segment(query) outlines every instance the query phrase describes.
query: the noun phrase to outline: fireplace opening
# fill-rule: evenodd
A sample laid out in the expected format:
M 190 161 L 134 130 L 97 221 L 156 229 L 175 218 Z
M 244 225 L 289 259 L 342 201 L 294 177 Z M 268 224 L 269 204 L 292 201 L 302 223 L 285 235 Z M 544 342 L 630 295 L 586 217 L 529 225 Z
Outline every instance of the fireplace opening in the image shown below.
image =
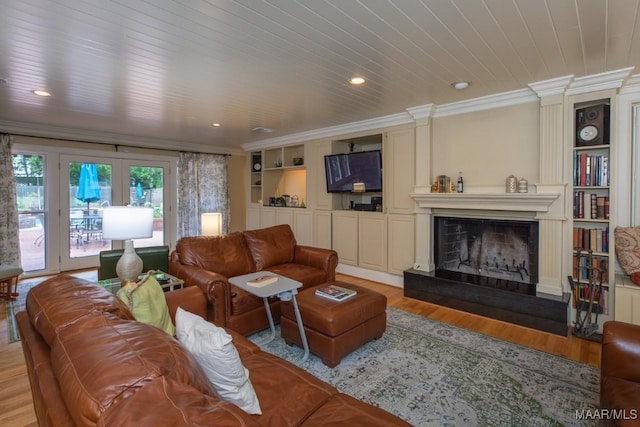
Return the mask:
M 434 221 L 434 253 L 436 265 L 435 276 L 444 278 L 484 286 L 533 295 L 536 295 L 536 284 L 538 280 L 538 223 L 534 221 L 527 221 L 442 217 L 435 216 Z

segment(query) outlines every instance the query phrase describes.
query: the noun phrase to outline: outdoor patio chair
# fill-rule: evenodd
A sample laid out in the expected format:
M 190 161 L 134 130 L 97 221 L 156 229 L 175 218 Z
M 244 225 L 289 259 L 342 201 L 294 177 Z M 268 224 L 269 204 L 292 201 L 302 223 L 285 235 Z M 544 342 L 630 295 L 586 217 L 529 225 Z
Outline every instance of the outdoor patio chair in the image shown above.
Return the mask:
M 23 273 L 23 269 L 20 267 L 9 265 L 0 265 L 0 297 L 9 300 L 15 300 L 18 295 L 17 289 L 17 285 L 18 277 Z

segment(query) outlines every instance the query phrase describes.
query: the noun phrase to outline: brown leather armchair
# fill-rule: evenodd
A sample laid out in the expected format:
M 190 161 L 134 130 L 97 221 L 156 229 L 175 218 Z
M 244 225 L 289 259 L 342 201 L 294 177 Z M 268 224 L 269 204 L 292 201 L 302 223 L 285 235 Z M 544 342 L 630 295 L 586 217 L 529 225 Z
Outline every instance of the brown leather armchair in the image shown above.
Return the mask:
M 601 386 L 600 399 L 601 409 L 609 410 L 609 416 L 602 420 L 601 425 L 614 426 L 640 426 L 640 326 L 617 321 L 604 322 L 601 361 Z
M 335 280 L 335 271 L 338 261 L 338 255 L 334 250 L 298 245 L 291 229 L 288 225 L 278 225 L 262 229 L 231 233 L 223 236 L 211 237 L 207 236 L 187 237 L 180 239 L 171 255 L 169 265 L 169 273 L 184 280 L 186 286 L 198 286 L 208 295 L 211 311 L 209 318 L 217 323 L 246 335 L 268 327 L 268 320 L 262 300 L 249 293 L 230 284 L 228 278 L 258 271 L 270 271 L 298 281 L 303 284 L 302 289 Z M 275 322 L 280 320 L 280 301 L 274 298 L 271 302 L 271 310 Z

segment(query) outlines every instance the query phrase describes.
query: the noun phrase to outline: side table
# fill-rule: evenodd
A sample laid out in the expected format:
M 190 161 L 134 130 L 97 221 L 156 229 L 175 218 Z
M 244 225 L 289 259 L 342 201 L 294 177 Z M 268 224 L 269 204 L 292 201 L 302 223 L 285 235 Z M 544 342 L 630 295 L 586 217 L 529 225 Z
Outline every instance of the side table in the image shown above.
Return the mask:
M 274 296 L 278 297 L 281 301 L 291 301 L 293 306 L 295 316 L 303 346 L 304 353 L 299 363 L 306 361 L 309 355 L 309 348 L 296 297 L 297 289 L 302 287 L 302 283 L 277 274 L 266 271 L 262 271 L 240 276 L 229 278 L 230 283 L 254 295 L 263 299 L 271 331 L 269 338 L 260 344 L 265 344 L 272 341 L 275 337 L 275 327 L 269 303 L 268 298 Z M 267 285 L 261 286 L 252 286 L 248 282 L 263 276 L 276 276 L 278 280 Z
M 171 291 L 182 288 L 185 282 L 181 279 L 164 272 L 157 270 L 154 276 L 158 279 L 159 276 L 166 278 L 169 281 L 165 283 L 159 283 L 164 292 Z M 100 280 L 96 282 L 99 286 L 103 287 L 111 292 L 115 294 L 120 290 L 121 286 L 121 280 L 118 278 L 112 278 L 110 279 Z

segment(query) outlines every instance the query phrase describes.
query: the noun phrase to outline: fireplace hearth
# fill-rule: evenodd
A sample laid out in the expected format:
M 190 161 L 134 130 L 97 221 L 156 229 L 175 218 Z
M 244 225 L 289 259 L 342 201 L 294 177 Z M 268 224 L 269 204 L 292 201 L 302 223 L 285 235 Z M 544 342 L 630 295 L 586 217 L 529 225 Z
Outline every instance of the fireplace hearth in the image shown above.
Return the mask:
M 413 269 L 404 271 L 404 295 L 408 297 L 503 321 L 559 335 L 566 336 L 568 331 L 567 312 L 569 294 L 558 296 L 533 292 L 530 284 L 490 278 L 475 275 L 472 279 L 467 273 L 454 273 L 444 270 L 437 270 L 430 272 Z

